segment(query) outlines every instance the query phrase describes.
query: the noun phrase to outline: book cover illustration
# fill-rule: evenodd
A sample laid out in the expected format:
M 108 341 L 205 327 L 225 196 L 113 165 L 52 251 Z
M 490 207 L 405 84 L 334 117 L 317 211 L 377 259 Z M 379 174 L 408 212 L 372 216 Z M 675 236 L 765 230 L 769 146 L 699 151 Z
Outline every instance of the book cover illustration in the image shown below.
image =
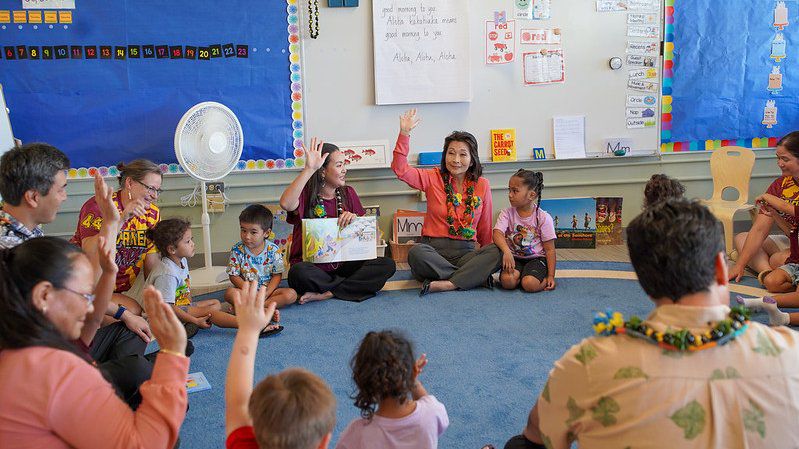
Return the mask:
M 315 263 L 325 263 L 373 259 L 377 257 L 377 216 L 372 216 L 356 217 L 348 226 L 342 229 L 338 227 L 337 218 L 313 219 L 302 219 L 303 243 L 303 261 Z
M 513 161 L 517 161 L 515 129 L 493 129 L 491 132 L 491 141 L 492 161 L 496 162 Z
M 208 390 L 212 388 L 210 384 L 202 372 L 189 373 L 186 382 L 187 393 L 191 393 Z

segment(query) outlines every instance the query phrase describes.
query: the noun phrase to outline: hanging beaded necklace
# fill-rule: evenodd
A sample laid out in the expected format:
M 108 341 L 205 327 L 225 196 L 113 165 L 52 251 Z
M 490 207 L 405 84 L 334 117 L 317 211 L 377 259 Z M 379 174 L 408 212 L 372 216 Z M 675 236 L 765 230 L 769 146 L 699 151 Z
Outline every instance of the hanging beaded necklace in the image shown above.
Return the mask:
M 723 345 L 733 340 L 745 332 L 749 327 L 750 310 L 743 306 L 733 306 L 728 317 L 718 322 L 711 328 L 700 334 L 695 334 L 686 329 L 675 331 L 671 330 L 664 332 L 656 331 L 637 316 L 632 316 L 629 321 L 624 321 L 622 314 L 609 309 L 605 312 L 598 312 L 593 321 L 593 327 L 597 335 L 607 336 L 624 334 L 636 338 L 642 339 L 670 351 L 699 351 Z
M 475 189 L 475 181 L 464 179 L 464 185 L 467 196 L 464 202 L 461 193 L 454 193 L 453 181 L 448 173 L 442 174 L 442 178 L 446 195 L 447 211 L 446 221 L 448 225 L 448 231 L 449 235 L 466 239 L 471 239 L 475 236 L 476 231 L 473 225 L 475 210 L 481 203 L 481 198 L 474 195 Z M 462 204 L 464 204 L 463 214 L 458 218 L 456 208 Z
M 324 200 L 320 194 L 317 195 L 317 202 L 313 209 L 313 214 L 315 218 L 326 218 L 327 214 L 326 210 L 324 206 Z M 339 189 L 335 189 L 335 195 L 337 216 L 341 216 L 343 212 L 343 203 L 340 191 Z
M 316 39 L 319 35 L 319 11 L 318 0 L 308 0 L 309 24 L 309 29 L 311 39 Z

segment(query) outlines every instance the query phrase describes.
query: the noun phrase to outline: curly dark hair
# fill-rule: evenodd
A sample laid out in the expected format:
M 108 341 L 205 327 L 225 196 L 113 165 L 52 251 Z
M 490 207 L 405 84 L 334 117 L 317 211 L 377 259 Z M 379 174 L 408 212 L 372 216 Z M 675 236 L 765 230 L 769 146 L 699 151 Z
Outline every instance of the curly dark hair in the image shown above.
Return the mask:
M 674 199 L 683 198 L 685 192 L 685 188 L 679 181 L 664 174 L 654 174 L 647 183 L 644 190 L 644 208 L 650 207 L 659 202 L 668 199 Z
M 380 402 L 386 398 L 396 398 L 402 405 L 407 400 L 415 382 L 414 371 L 415 361 L 412 343 L 399 331 L 391 330 L 367 333 L 361 342 L 357 352 L 351 360 L 351 366 L 353 373 L 353 379 L 358 389 L 357 394 L 350 396 L 354 401 L 354 405 L 361 410 L 361 416 L 366 419 L 371 420 Z
M 176 246 L 186 231 L 191 227 L 191 223 L 187 220 L 180 218 L 171 218 L 158 222 L 156 226 L 146 231 L 147 238 L 153 241 L 160 254 L 167 257 L 169 256 L 168 250 L 169 246 Z

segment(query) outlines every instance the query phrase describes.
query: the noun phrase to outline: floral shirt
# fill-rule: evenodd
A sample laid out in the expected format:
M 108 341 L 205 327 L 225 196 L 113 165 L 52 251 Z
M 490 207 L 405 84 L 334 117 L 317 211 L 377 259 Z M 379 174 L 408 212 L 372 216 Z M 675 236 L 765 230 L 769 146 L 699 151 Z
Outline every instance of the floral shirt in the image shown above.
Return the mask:
M 695 352 L 666 351 L 646 341 L 623 335 L 588 338 L 571 348 L 555 365 L 538 401 L 541 430 L 546 448 L 568 448 L 575 439 L 581 449 L 640 447 L 654 447 L 658 444 L 682 448 L 799 448 L 799 434 L 795 430 L 799 408 L 799 334 L 785 326 L 772 328 L 752 321 L 744 333 L 725 345 Z M 707 331 L 709 322 L 715 323 L 725 318 L 731 310 L 726 306 L 700 307 L 665 305 L 657 308 L 645 322 L 656 331 L 686 328 L 697 334 Z
M 264 250 L 259 254 L 253 254 L 241 241 L 234 245 L 231 250 L 228 266 L 225 272 L 229 275 L 242 277 L 246 281 L 252 281 L 257 279 L 259 287 L 268 283 L 274 274 L 279 274 L 285 271 L 283 259 L 279 246 L 265 239 Z
M 10 248 L 18 245 L 29 239 L 40 237 L 44 235 L 40 225 L 30 230 L 15 218 L 0 208 L 0 248 Z

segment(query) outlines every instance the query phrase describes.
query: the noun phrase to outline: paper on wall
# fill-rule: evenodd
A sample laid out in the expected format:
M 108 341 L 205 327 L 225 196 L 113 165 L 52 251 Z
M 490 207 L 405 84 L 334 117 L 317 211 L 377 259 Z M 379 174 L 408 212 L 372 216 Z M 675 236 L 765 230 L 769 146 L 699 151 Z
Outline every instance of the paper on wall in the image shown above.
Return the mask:
M 655 93 L 659 91 L 659 84 L 654 82 L 643 80 L 628 80 L 627 85 L 628 88 L 634 90 L 646 92 L 651 92 Z
M 626 100 L 626 107 L 653 107 L 657 106 L 657 95 L 637 94 L 628 94 Z
M 535 85 L 559 83 L 565 82 L 565 63 L 562 50 L 554 50 L 534 52 L 524 52 L 523 57 L 524 81 L 525 85 Z
M 658 14 L 652 13 L 628 13 L 627 18 L 627 25 L 648 25 L 657 24 L 659 19 Z
M 559 28 L 539 29 L 526 29 L 522 28 L 520 32 L 520 44 L 561 44 L 561 36 Z
M 485 52 L 485 63 L 490 65 L 493 64 L 503 64 L 511 62 L 515 59 L 515 21 L 509 20 L 504 23 L 496 23 L 490 20 L 485 22 L 486 27 L 485 36 L 486 41 Z
M 650 118 L 655 117 L 655 108 L 626 108 L 626 118 Z
M 549 20 L 551 17 L 551 9 L 550 0 L 531 0 L 533 8 L 532 11 L 532 18 L 536 20 Z
M 656 126 L 656 121 L 654 117 L 650 118 L 627 118 L 626 123 L 628 129 L 634 129 L 647 128 Z
M 628 79 L 656 79 L 658 74 L 657 69 L 653 68 L 640 68 L 636 69 L 632 69 L 628 71 Z
M 656 57 L 654 56 L 649 56 L 633 54 L 628 54 L 626 58 L 626 62 L 628 66 L 649 67 L 655 67 Z
M 627 41 L 626 53 L 631 54 L 635 54 L 647 56 L 657 56 L 659 50 L 660 42 L 642 41 Z
M 629 25 L 627 35 L 631 37 L 655 38 L 659 36 L 659 25 Z
M 585 158 L 585 116 L 561 116 L 553 118 L 553 127 L 554 149 L 556 159 L 562 159 Z
M 463 8 L 461 0 L 429 0 L 421 4 L 415 0 L 373 0 L 373 15 L 374 68 L 375 76 L 375 95 L 377 104 L 433 103 L 440 102 L 471 101 L 470 55 L 469 46 L 468 8 Z
M 623 0 L 596 0 L 596 8 L 597 12 L 607 12 L 622 11 L 626 11 L 628 8 L 627 2 Z
M 533 4 L 532 0 L 515 0 L 514 2 L 515 6 L 514 11 L 514 18 L 521 20 L 532 20 Z
M 659 0 L 628 0 L 627 5 L 629 10 L 634 11 L 656 11 L 659 4 Z

